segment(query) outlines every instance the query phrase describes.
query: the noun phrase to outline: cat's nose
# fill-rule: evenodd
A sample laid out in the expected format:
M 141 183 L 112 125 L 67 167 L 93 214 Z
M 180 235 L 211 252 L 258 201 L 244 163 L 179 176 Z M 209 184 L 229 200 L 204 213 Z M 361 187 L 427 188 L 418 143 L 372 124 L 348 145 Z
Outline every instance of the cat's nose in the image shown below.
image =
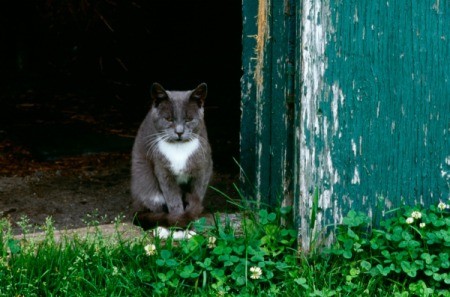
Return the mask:
M 177 125 L 175 129 L 175 133 L 177 134 L 180 139 L 183 134 L 184 132 L 184 127 L 181 125 Z

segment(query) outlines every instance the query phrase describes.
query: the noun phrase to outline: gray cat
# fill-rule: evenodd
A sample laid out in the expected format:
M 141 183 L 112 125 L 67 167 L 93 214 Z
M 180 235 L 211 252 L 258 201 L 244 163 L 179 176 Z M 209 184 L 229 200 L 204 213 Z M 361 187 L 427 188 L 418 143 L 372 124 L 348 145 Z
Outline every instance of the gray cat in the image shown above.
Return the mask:
M 152 107 L 139 128 L 132 151 L 131 182 L 131 191 L 135 212 L 133 222 L 146 230 L 158 226 L 170 227 L 175 226 L 185 228 L 203 212 L 202 202 L 212 174 L 213 169 L 210 146 L 204 121 L 204 103 L 207 93 L 207 85 L 203 83 L 193 90 L 185 91 L 166 91 L 160 84 L 154 83 L 151 89 Z

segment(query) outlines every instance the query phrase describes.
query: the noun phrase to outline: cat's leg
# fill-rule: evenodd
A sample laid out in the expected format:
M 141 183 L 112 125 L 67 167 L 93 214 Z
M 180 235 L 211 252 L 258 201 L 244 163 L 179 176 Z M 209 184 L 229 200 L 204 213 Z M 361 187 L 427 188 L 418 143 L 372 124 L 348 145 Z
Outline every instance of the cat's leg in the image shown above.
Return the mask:
M 137 161 L 132 164 L 131 189 L 131 193 L 135 201 L 136 207 L 144 208 L 156 213 L 164 212 L 165 203 L 165 199 L 163 194 L 160 189 L 157 178 L 151 169 L 146 161 L 138 162 Z
M 212 174 L 211 170 L 207 170 L 198 175 L 200 177 L 192 180 L 191 181 L 189 192 L 186 196 L 187 210 L 188 208 L 191 203 L 191 207 L 195 206 L 197 204 L 202 204 L 204 196 L 205 196 L 209 183 Z
M 160 189 L 163 196 L 169 213 L 175 215 L 184 213 L 184 207 L 182 198 L 183 194 L 181 189 L 177 183 L 175 178 L 171 172 L 167 170 L 162 169 L 155 172 L 155 173 L 159 182 Z
M 199 175 L 202 178 L 198 178 L 191 180 L 190 189 L 185 195 L 186 211 L 192 218 L 196 218 L 202 214 L 203 210 L 203 199 L 206 193 L 211 175 L 211 171 L 207 171 Z

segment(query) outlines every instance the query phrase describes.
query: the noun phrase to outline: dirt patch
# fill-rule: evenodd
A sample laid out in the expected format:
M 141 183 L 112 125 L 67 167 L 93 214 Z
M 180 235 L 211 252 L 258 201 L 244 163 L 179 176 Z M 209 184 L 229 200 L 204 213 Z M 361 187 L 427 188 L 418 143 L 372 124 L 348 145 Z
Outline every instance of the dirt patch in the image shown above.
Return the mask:
M 5 171 L 8 167 L 4 159 L 0 181 L 0 215 L 10 219 L 13 224 L 15 233 L 21 233 L 18 223 L 24 218 L 28 218 L 28 223 L 33 230 L 43 225 L 47 217 L 51 217 L 57 229 L 66 229 L 79 228 L 95 221 L 101 224 L 107 224 L 119 217 L 125 222 L 130 222 L 130 205 L 131 201 L 129 188 L 130 168 L 130 158 L 128 153 L 103 153 L 99 154 L 65 158 L 52 162 L 19 162 L 23 167 L 23 171 L 11 162 L 9 171 Z M 205 206 L 206 212 L 223 212 L 234 211 L 234 206 L 228 203 L 222 195 L 210 188 L 205 199 Z M 215 173 L 211 185 L 226 193 L 233 192 L 232 185 L 235 180 L 231 175 Z

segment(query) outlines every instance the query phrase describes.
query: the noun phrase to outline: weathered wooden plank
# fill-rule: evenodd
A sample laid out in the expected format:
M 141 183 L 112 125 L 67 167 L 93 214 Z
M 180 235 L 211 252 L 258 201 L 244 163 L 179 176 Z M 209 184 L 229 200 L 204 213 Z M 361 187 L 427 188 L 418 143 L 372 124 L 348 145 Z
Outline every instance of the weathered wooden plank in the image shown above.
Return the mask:
M 300 45 L 297 49 L 299 53 L 301 63 L 297 63 L 298 82 L 297 86 L 299 106 L 296 117 L 300 120 L 300 124 L 296 132 L 298 152 L 298 163 L 295 174 L 298 178 L 298 182 L 296 194 L 298 211 L 296 215 L 299 225 L 299 232 L 303 249 L 309 250 L 313 235 L 318 232 L 317 228 L 323 228 L 323 213 L 312 223 L 311 215 L 314 208 L 313 201 L 315 187 L 324 188 L 333 178 L 333 168 L 329 158 L 330 150 L 330 145 L 324 137 L 324 133 L 329 131 L 322 126 L 329 127 L 328 123 L 321 123 L 321 113 L 320 104 L 325 83 L 324 78 L 326 66 L 325 50 L 328 38 L 327 34 L 330 24 L 329 7 L 318 0 L 306 0 L 301 2 L 300 10 L 298 14 L 299 21 Z M 328 192 L 323 191 L 320 200 L 322 209 L 328 209 L 330 200 Z
M 301 2 L 299 21 L 301 43 L 298 54 L 302 62 L 297 65 L 298 79 L 298 98 L 300 105 L 297 109 L 300 124 L 296 132 L 299 158 L 295 174 L 299 176 L 296 193 L 299 198 L 298 206 L 299 224 L 304 249 L 309 250 L 313 234 L 329 225 L 334 226 L 351 209 L 362 210 L 375 217 L 383 214 L 383 210 L 390 209 L 403 204 L 435 204 L 441 199 L 449 199 L 450 169 L 450 63 L 446 63 L 450 53 L 450 6 L 438 1 L 346 1 L 306 0 Z M 313 204 L 313 194 L 316 186 L 319 190 L 319 212 L 316 222 L 310 221 Z
M 253 194 L 254 185 L 252 184 L 256 177 L 256 161 L 258 157 L 256 147 L 256 129 L 255 125 L 256 103 L 256 94 L 254 78 L 255 63 L 255 59 L 254 53 L 256 46 L 257 25 L 256 21 L 258 8 L 258 1 L 243 1 L 242 8 L 243 22 L 242 51 L 242 61 L 243 75 L 241 79 L 241 119 L 240 142 L 240 165 L 243 171 L 240 173 L 242 186 L 245 191 L 244 195 L 249 195 Z
M 292 68 L 295 64 L 294 48 L 295 28 L 295 1 L 275 1 L 272 5 L 271 17 L 272 21 L 271 30 L 272 54 L 271 99 L 271 145 L 270 149 L 271 159 L 271 191 L 269 197 L 269 203 L 273 205 L 279 204 L 282 200 L 285 204 L 292 204 L 292 198 L 293 154 L 293 108 L 293 72 Z
M 293 93 L 288 85 L 293 78 L 289 71 L 294 72 L 288 67 L 288 63 L 293 63 L 289 46 L 293 15 L 288 6 L 294 0 L 280 1 L 259 0 L 259 1 L 243 1 L 244 28 L 243 45 L 243 59 L 244 75 L 242 79 L 242 86 L 243 92 L 242 99 L 241 156 L 241 164 L 244 171 L 246 193 L 247 197 L 251 191 L 256 201 L 269 204 L 273 204 L 287 196 L 292 185 L 290 181 L 292 176 L 291 156 L 293 139 L 292 134 L 292 123 L 293 111 L 287 98 Z

